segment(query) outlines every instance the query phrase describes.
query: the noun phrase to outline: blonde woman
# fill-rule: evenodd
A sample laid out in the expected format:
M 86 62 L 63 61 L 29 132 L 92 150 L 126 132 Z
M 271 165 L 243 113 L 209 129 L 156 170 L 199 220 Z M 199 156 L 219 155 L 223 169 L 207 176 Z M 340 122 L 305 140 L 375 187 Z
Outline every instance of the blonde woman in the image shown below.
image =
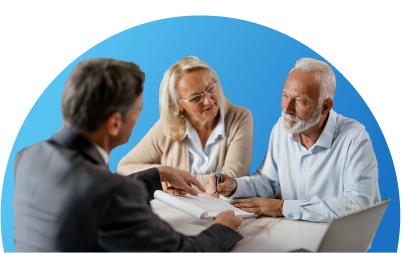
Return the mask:
M 217 165 L 221 172 L 232 177 L 241 177 L 249 174 L 252 158 L 253 132 L 253 118 L 251 112 L 243 107 L 232 105 L 223 93 L 222 87 L 217 74 L 207 63 L 196 57 L 191 56 L 181 59 L 165 72 L 160 88 L 160 119 L 141 140 L 118 164 L 118 174 L 127 175 L 154 167 L 160 168 L 166 166 L 189 172 L 204 186 L 208 183 L 209 178 L 216 170 Z M 164 184 L 162 189 L 167 190 L 168 185 Z

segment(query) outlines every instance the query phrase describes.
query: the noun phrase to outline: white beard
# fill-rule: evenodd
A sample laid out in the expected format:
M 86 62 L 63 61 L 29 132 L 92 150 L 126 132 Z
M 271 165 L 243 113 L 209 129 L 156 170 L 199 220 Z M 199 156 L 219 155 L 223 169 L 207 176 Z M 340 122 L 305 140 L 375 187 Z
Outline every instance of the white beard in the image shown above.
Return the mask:
M 287 114 L 282 111 L 282 119 L 283 127 L 287 132 L 292 133 L 299 133 L 304 131 L 315 125 L 320 121 L 323 104 L 323 102 L 320 107 L 319 105 L 313 113 L 310 120 L 306 121 L 301 119 L 296 116 L 288 114 Z M 285 118 L 293 121 L 297 122 L 292 128 L 291 124 L 285 121 Z

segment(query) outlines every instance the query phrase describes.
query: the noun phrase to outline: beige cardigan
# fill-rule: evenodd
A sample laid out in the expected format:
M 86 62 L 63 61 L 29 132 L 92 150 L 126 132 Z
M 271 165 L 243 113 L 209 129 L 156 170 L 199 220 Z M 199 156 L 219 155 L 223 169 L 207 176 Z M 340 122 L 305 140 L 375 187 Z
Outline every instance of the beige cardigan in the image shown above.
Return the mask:
M 170 167 L 189 172 L 189 162 L 188 139 L 187 135 L 182 141 L 172 141 L 166 137 L 163 131 L 163 123 L 159 120 L 140 141 L 118 164 L 117 173 L 123 175 L 127 175 L 161 165 Z M 217 165 L 221 168 L 220 172 L 224 173 L 232 177 L 240 177 L 248 175 L 252 160 L 253 138 L 253 118 L 250 110 L 240 106 L 230 105 L 225 114 L 225 137 L 219 140 L 219 149 Z M 205 174 L 203 175 L 194 175 L 197 180 L 205 187 L 211 174 Z

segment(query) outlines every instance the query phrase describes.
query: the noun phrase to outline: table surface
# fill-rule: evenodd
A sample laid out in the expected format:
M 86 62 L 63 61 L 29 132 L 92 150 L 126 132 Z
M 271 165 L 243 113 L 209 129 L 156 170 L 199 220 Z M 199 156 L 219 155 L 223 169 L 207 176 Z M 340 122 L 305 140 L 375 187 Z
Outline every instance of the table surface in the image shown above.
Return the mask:
M 254 218 L 245 218 L 242 224 L 237 230 L 244 238 L 235 245 L 231 251 L 236 252 L 263 252 L 267 251 L 282 252 L 292 251 L 297 249 L 304 248 L 311 251 L 316 251 L 328 227 L 329 223 L 317 223 L 301 221 L 294 221 L 281 218 L 276 218 L 264 216 Z M 197 235 L 198 234 L 213 224 L 213 219 L 207 220 L 199 220 L 156 199 L 151 201 L 151 205 L 154 212 L 163 220 L 172 226 L 176 231 L 189 236 Z

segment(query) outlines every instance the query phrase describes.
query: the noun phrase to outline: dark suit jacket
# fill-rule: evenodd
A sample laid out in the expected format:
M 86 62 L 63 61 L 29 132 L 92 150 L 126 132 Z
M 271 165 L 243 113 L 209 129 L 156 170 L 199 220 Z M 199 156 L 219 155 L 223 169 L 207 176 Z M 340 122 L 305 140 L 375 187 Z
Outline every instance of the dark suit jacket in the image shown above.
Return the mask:
M 130 178 L 111 173 L 101 156 L 88 140 L 64 126 L 50 139 L 33 145 L 20 151 L 16 156 L 14 170 L 15 182 L 14 205 L 15 222 L 14 233 L 16 251 L 227 251 L 242 238 L 237 232 L 217 223 L 195 237 L 188 237 L 176 232 L 152 212 L 149 202 L 152 198 L 155 190 L 161 189 L 159 174 L 156 168 L 134 174 Z

